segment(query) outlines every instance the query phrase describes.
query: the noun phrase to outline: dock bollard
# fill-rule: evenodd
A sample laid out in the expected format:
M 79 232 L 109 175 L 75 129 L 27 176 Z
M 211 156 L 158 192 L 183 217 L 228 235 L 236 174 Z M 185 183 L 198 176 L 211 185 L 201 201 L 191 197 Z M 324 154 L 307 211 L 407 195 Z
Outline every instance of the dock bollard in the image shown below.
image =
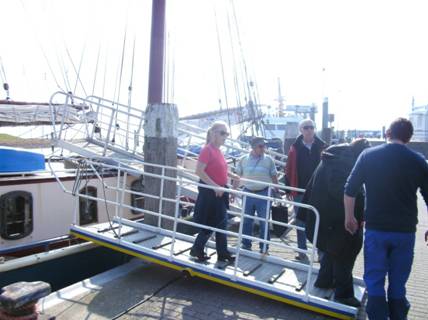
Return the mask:
M 36 304 L 40 298 L 47 296 L 51 291 L 51 287 L 48 283 L 40 281 L 34 282 L 17 282 L 6 286 L 0 289 L 0 320 L 26 320 L 41 319 L 36 309 Z M 51 317 L 47 319 L 56 319 Z

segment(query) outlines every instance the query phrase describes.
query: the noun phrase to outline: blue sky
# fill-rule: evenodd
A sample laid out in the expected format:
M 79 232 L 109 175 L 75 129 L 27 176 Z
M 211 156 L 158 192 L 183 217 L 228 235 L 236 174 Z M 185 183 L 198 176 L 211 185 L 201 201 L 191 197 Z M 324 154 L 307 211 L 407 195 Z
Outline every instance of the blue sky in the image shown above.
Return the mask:
M 413 95 L 417 105 L 428 104 L 428 49 L 426 21 L 427 2 L 412 0 L 307 1 L 269 0 L 236 0 L 232 3 L 228 0 L 167 0 L 167 28 L 168 32 L 166 72 L 168 101 L 177 104 L 181 115 L 211 110 L 219 107 L 219 99 L 231 107 L 245 100 L 243 92 L 248 80 L 254 81 L 259 103 L 276 105 L 277 79 L 281 78 L 282 92 L 289 104 L 305 104 L 316 103 L 320 107 L 324 95 L 329 97 L 331 113 L 336 115 L 335 127 L 341 129 L 379 129 L 398 116 L 408 116 Z M 0 44 L 0 57 L 10 86 L 12 99 L 18 100 L 46 101 L 55 90 L 68 88 L 80 95 L 93 93 L 124 102 L 128 101 L 127 89 L 130 83 L 134 38 L 135 48 L 132 101 L 137 106 L 146 107 L 151 1 L 87 0 L 0 0 L 2 40 Z M 121 82 L 120 77 L 125 30 L 126 38 Z M 76 70 L 80 70 L 79 75 L 85 91 L 77 80 Z

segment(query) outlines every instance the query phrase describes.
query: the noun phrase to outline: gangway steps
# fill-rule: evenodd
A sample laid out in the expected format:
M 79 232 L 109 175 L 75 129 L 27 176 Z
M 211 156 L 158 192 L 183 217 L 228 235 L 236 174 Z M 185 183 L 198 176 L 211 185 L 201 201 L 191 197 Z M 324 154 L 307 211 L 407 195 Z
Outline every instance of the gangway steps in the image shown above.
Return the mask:
M 207 254 L 211 259 L 202 263 L 196 262 L 189 252 L 193 242 L 193 237 L 177 233 L 176 238 L 155 227 L 118 219 L 111 224 L 107 223 L 85 226 L 72 226 L 71 233 L 77 237 L 159 264 L 178 270 L 185 270 L 193 276 L 197 276 L 255 294 L 341 319 L 354 319 L 358 312 L 356 308 L 338 303 L 333 300 L 334 295 L 332 289 L 320 289 L 312 286 L 317 276 L 313 276 L 310 284 L 306 284 L 307 274 L 305 265 L 240 249 L 238 262 L 235 270 L 235 265 L 217 261 L 215 246 L 213 242 L 208 243 Z M 361 280 L 356 278 L 354 287 L 356 299 L 362 301 L 365 289 Z M 310 290 L 310 296 L 306 295 L 306 290 Z M 233 248 L 228 249 L 234 253 Z M 120 225 L 117 220 L 122 221 Z

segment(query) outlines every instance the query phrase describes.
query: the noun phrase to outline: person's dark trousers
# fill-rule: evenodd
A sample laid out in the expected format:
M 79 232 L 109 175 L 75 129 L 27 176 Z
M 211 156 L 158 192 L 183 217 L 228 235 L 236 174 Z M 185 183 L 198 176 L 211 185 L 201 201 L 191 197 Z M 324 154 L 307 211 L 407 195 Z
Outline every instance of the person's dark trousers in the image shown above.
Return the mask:
M 362 237 L 356 237 L 346 246 L 344 248 L 338 256 L 325 251 L 320 262 L 321 267 L 316 282 L 316 286 L 324 288 L 335 288 L 335 298 L 349 298 L 354 297 L 353 280 L 352 272 L 356 258 L 362 247 Z
M 386 319 L 396 320 L 407 319 L 407 315 L 410 305 L 406 298 L 406 291 L 405 286 L 411 271 L 413 259 L 415 239 L 415 233 L 389 232 L 379 231 L 367 229 L 365 234 L 364 253 L 364 279 L 367 287 L 368 295 L 368 300 L 366 309 L 369 319 L 381 320 Z M 386 296 L 384 287 L 386 274 L 388 277 L 388 303 L 386 300 Z
M 226 211 L 227 213 L 226 204 L 228 194 L 224 194 L 223 197 L 216 197 L 215 192 L 211 189 L 199 187 L 199 192 L 194 211 L 194 221 L 197 223 L 225 230 L 227 225 Z M 204 253 L 204 248 L 212 233 L 212 231 L 204 228 L 201 228 L 195 240 L 192 250 L 199 253 Z M 228 254 L 227 247 L 227 238 L 224 233 L 216 232 L 216 249 L 219 256 L 223 256 Z

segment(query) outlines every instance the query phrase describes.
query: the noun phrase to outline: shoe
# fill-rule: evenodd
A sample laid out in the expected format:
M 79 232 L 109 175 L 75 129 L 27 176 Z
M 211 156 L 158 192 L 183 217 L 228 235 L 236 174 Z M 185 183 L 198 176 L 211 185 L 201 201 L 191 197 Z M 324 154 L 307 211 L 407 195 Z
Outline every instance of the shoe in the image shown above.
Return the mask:
M 358 300 L 354 297 L 350 297 L 348 298 L 335 298 L 335 301 L 349 306 L 355 307 L 357 308 L 361 306 L 361 304 L 359 300 Z
M 232 263 L 235 261 L 235 256 L 229 253 L 228 253 L 224 255 L 218 255 L 218 259 L 217 260 L 221 262 L 225 262 Z
M 319 279 L 317 279 L 314 284 L 315 287 L 322 289 L 334 289 L 335 287 L 333 283 L 331 282 L 327 282 L 319 281 Z
M 190 252 L 190 256 L 191 256 L 197 259 L 195 260 L 199 262 L 204 262 L 210 259 L 211 257 L 205 254 L 205 252 L 198 252 L 195 250 L 191 249 Z
M 261 249 L 260 248 L 259 252 L 264 255 L 269 255 L 268 249 L 265 250 Z
M 302 253 L 298 253 L 295 257 L 296 260 L 303 261 L 307 261 L 309 260 L 306 254 Z
M 252 251 L 251 246 L 241 245 L 241 249 L 251 251 L 251 249 Z

